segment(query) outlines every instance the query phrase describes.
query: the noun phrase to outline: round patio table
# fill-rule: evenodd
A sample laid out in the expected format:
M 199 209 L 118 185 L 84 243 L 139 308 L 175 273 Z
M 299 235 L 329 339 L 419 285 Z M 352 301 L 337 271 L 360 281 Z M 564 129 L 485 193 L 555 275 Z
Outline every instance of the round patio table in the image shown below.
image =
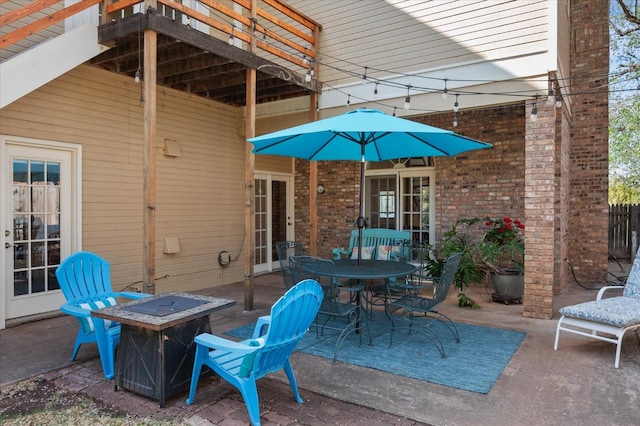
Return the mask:
M 410 275 L 416 271 L 417 266 L 410 263 L 385 260 L 360 260 L 359 264 L 357 259 L 334 260 L 335 267 L 333 273 L 336 278 L 341 278 L 355 281 L 359 284 L 363 281 L 378 279 L 386 279 Z M 332 275 L 332 271 L 320 264 L 305 265 L 305 269 L 309 272 L 319 275 L 325 276 Z M 358 318 L 356 322 L 356 333 L 360 332 L 360 312 L 362 308 L 362 291 L 357 291 Z
M 410 263 L 385 260 L 361 260 L 359 265 L 357 259 L 334 260 L 335 268 L 335 275 L 340 278 L 360 280 L 383 279 L 409 275 L 415 272 L 418 267 Z M 320 271 L 313 271 L 321 275 Z

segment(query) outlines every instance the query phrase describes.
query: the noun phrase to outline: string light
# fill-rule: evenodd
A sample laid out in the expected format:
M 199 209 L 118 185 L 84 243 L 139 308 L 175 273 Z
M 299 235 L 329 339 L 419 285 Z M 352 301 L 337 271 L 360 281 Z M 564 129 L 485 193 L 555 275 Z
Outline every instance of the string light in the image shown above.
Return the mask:
M 459 109 L 459 107 L 458 98 L 459 94 L 454 95 L 457 97 L 455 99 L 453 111 L 457 113 Z M 456 121 L 457 123 L 457 120 Z
M 393 110 L 393 117 L 397 116 L 396 115 L 396 108 L 394 105 Z
M 348 93 L 347 104 L 348 108 L 350 105 L 350 99 L 351 95 L 349 94 Z
M 134 82 L 138 84 L 140 84 L 142 77 L 141 53 L 141 25 L 142 27 L 141 18 L 142 14 L 140 14 L 137 38 L 138 47 L 137 51 L 138 61 L 138 67 L 135 74 L 134 78 Z M 142 99 L 142 95 L 141 93 L 141 97 Z
M 365 66 L 364 69 L 364 75 L 363 73 L 361 84 L 366 84 L 367 80 L 367 66 Z
M 305 82 L 309 83 L 310 82 L 311 82 L 312 77 L 312 73 L 311 68 L 309 68 L 305 76 Z
M 530 117 L 530 121 L 532 122 L 536 122 L 537 120 L 537 111 L 538 113 L 537 106 L 537 100 L 539 95 L 535 95 L 535 97 L 531 113 Z
M 373 96 L 374 96 L 374 99 L 376 99 L 378 94 L 378 82 L 375 83 L 375 84 Z
M 234 44 L 234 34 L 233 34 L 235 26 L 233 24 L 231 27 L 231 32 L 228 40 L 228 44 L 231 46 L 235 45 Z
M 407 88 L 407 95 L 405 99 L 404 108 L 405 110 L 409 110 L 411 106 L 411 101 L 409 91 L 411 87 L 411 85 L 408 85 Z
M 453 120 L 453 127 L 457 127 L 458 125 L 458 118 L 457 113 L 454 113 Z
M 550 106 L 554 104 L 555 102 L 555 98 L 553 89 L 553 85 L 551 82 L 548 90 L 547 105 Z
M 339 58 L 324 53 L 324 57 L 352 65 L 365 68 L 365 74 L 367 74 L 369 68 L 378 72 L 393 74 L 400 77 L 411 77 L 429 80 L 444 82 L 444 88 L 441 93 L 444 100 L 448 93 L 447 83 L 449 78 L 440 78 L 404 73 L 396 73 L 386 70 L 367 67 Z M 604 78 L 612 78 L 618 75 L 614 73 L 601 76 L 588 76 L 577 78 L 572 78 L 571 95 L 575 96 L 587 93 L 597 93 L 592 90 L 582 91 L 576 89 L 577 86 L 591 82 L 595 82 Z M 524 98 L 531 98 L 531 90 L 524 90 L 520 92 L 488 92 L 458 91 L 462 94 L 471 95 L 481 95 L 510 96 Z M 472 83 L 495 82 L 495 80 L 487 79 L 455 79 L 455 81 L 461 82 Z M 353 76 L 357 74 L 340 68 L 328 63 L 318 61 L 319 64 Z M 428 93 L 437 92 L 439 89 L 425 87 L 413 86 L 412 89 L 421 93 Z M 405 85 L 391 81 L 377 81 L 376 86 L 379 84 L 392 87 L 405 87 Z M 640 90 L 640 86 L 634 89 L 612 90 L 607 88 L 606 93 L 637 91 Z M 556 107 L 560 108 L 562 104 L 562 95 L 558 93 L 555 97 Z M 307 55 L 292 50 L 289 52 L 295 55 L 302 56 L 303 63 Z M 237 28 L 232 24 L 230 40 L 235 29 L 244 32 L 243 27 Z M 530 81 L 540 81 L 540 79 L 531 79 L 524 78 L 515 80 L 523 82 Z M 261 25 L 261 30 L 263 33 L 263 37 L 266 41 L 266 31 L 268 30 Z M 558 80 L 554 78 L 556 93 L 558 90 Z M 255 22 L 252 29 L 257 31 L 257 22 Z M 374 91 L 374 98 L 377 94 L 377 87 Z M 358 73 L 358 75 L 364 80 L 363 75 Z M 363 101 L 369 102 L 372 100 L 362 99 Z M 328 83 L 324 82 L 327 87 L 331 87 Z M 584 78 L 584 82 L 576 81 Z M 371 80 L 367 75 L 367 82 Z M 437 110 L 428 110 L 435 113 Z M 547 82 L 552 79 L 546 78 Z

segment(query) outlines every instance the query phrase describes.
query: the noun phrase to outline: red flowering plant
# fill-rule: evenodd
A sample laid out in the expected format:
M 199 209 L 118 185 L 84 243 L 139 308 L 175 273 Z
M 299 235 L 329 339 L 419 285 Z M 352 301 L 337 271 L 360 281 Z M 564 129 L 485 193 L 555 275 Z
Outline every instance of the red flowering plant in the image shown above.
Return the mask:
M 493 219 L 488 217 L 484 219 L 487 229 L 479 246 L 478 251 L 482 261 L 491 272 L 508 272 L 522 274 L 524 271 L 524 238 L 522 234 L 526 226 L 520 221 L 508 217 Z

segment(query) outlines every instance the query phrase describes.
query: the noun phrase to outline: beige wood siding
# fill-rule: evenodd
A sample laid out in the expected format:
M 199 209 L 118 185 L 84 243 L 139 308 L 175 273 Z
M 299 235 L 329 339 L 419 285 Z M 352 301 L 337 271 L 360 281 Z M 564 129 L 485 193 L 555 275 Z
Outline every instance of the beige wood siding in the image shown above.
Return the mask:
M 294 164 L 292 158 L 288 157 L 265 155 L 257 155 L 255 163 L 255 170 L 258 171 L 273 172 L 280 173 L 293 174 L 294 170 Z
M 305 111 L 292 114 L 275 117 L 262 118 L 256 120 L 256 135 L 260 135 L 284 129 L 309 122 L 309 112 Z M 294 174 L 294 162 L 291 157 L 287 157 L 267 155 L 256 155 L 255 170 L 259 171 Z
M 321 62 L 320 77 L 322 81 L 337 84 L 358 80 L 364 71 L 363 66 L 396 72 L 405 72 L 428 69 L 481 60 L 489 61 L 516 55 L 522 55 L 547 49 L 547 34 L 548 4 L 546 0 L 511 1 L 507 0 L 461 1 L 457 0 L 413 1 L 344 1 L 319 1 L 291 0 L 289 4 L 323 24 L 321 36 Z M 356 76 L 349 76 L 347 72 L 354 72 Z
M 158 126 L 156 147 L 157 159 L 156 293 L 177 290 L 193 290 L 242 280 L 244 267 L 241 254 L 244 231 L 244 139 L 237 135 L 236 109 L 173 90 L 159 89 L 158 94 Z M 140 102 L 140 87 L 131 79 L 87 66 L 82 66 L 0 110 L 0 133 L 9 135 L 79 144 L 83 146 L 83 231 L 83 249 L 96 252 L 111 261 L 114 287 L 119 289 L 129 285 L 136 287 L 142 278 L 143 241 L 143 170 L 143 106 Z M 163 239 L 168 236 L 179 237 L 181 250 L 178 254 L 162 254 Z M 182 154 L 178 157 L 168 157 L 163 154 L 163 139 L 177 140 Z M 217 258 L 220 251 L 228 251 L 235 260 L 225 270 L 218 265 Z

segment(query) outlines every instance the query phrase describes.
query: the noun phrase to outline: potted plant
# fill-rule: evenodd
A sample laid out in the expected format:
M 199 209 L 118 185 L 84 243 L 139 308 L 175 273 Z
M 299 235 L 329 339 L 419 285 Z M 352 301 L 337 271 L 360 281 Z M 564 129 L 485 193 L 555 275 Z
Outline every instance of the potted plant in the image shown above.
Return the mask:
M 434 253 L 432 258 L 427 259 L 426 269 L 429 275 L 434 276 L 440 276 L 442 272 L 446 258 L 451 255 L 460 252 L 462 254 L 458 270 L 455 276 L 454 285 L 458 290 L 458 305 L 461 307 L 479 308 L 479 305 L 470 297 L 466 295 L 465 291 L 471 283 L 483 282 L 486 272 L 475 260 L 476 252 L 477 239 L 472 231 L 473 226 L 477 224 L 481 219 L 475 218 L 467 219 L 463 218 L 458 220 L 452 227 L 452 229 L 444 233 L 441 247 Z
M 491 299 L 505 303 L 516 302 L 521 303 L 524 290 L 524 239 L 522 233 L 525 227 L 521 221 L 507 217 L 494 219 L 487 217 L 485 221 L 486 231 L 476 250 L 478 261 L 489 274 L 494 291 Z

